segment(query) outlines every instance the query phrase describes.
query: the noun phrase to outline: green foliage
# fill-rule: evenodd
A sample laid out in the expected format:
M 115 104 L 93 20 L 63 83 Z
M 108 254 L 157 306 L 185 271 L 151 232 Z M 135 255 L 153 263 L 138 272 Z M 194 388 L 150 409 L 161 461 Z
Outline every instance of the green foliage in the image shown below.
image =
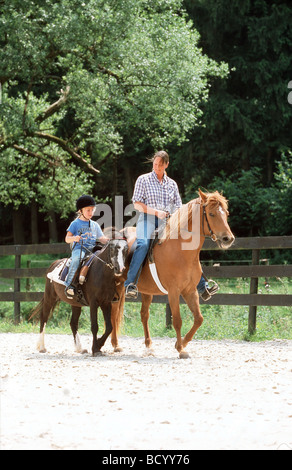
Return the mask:
M 230 211 L 230 218 L 229 222 L 232 227 L 233 232 L 238 236 L 243 236 L 247 234 L 250 236 L 254 236 L 258 234 L 265 235 L 267 215 L 271 212 L 271 208 L 273 203 L 270 199 L 268 189 L 264 188 L 261 179 L 261 170 L 255 166 L 252 170 L 246 171 L 242 170 L 228 178 L 225 173 L 221 172 L 219 177 L 216 177 L 213 182 L 214 187 L 228 196 Z M 245 228 L 243 233 L 241 227 Z
M 292 108 L 287 101 L 288 83 L 291 79 L 291 58 L 292 32 L 290 22 L 291 6 L 289 1 L 265 1 L 265 0 L 233 2 L 225 0 L 184 0 L 187 10 L 201 36 L 201 42 L 204 52 L 217 61 L 223 60 L 228 63 L 231 73 L 224 81 L 213 80 L 209 99 L 204 108 L 203 129 L 195 129 L 190 138 L 192 144 L 184 149 L 184 153 L 192 155 L 186 173 L 193 172 L 196 176 L 196 184 L 208 187 L 213 186 L 213 179 L 223 170 L 230 180 L 236 180 L 242 169 L 248 171 L 255 167 L 260 169 L 260 180 L 256 182 L 265 188 L 271 187 L 273 180 L 273 173 L 276 169 L 276 162 L 280 160 L 282 152 L 292 148 L 291 127 Z M 273 188 L 268 198 L 273 199 Z M 240 230 L 244 231 L 244 223 Z M 231 198 L 227 191 L 226 196 Z
M 288 152 L 287 154 L 282 154 L 281 160 L 277 164 L 277 170 L 274 175 L 275 177 L 275 183 L 273 186 L 273 210 L 271 220 L 270 218 L 269 234 L 274 235 L 280 233 L 283 235 L 291 235 L 292 231 L 291 203 L 292 199 L 292 152 Z
M 106 160 L 118 154 L 123 155 L 129 145 L 138 153 L 145 145 L 164 146 L 172 142 L 183 143 L 189 130 L 199 123 L 202 113 L 201 105 L 208 97 L 208 81 L 211 76 L 226 76 L 228 69 L 225 64 L 218 64 L 204 55 L 197 45 L 199 36 L 181 8 L 181 0 L 160 1 L 130 0 L 93 0 L 86 2 L 78 0 L 45 1 L 25 0 L 13 0 L 0 4 L 0 80 L 3 87 L 3 103 L 0 109 L 0 150 L 3 161 L 1 181 L 4 185 L 1 200 L 4 204 L 12 203 L 16 209 L 21 204 L 28 204 L 34 197 L 44 210 L 52 209 L 64 215 L 68 212 L 70 196 L 66 202 L 65 187 L 69 194 L 74 186 L 75 194 L 92 190 L 97 174 L 96 167 L 102 171 Z M 81 177 L 81 169 L 92 176 Z

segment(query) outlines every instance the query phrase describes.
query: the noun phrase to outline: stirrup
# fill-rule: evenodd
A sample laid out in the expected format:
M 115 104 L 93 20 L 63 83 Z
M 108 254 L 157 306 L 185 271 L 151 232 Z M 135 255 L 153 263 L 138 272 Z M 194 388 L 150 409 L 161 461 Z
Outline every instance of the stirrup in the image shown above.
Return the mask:
M 130 283 L 126 288 L 125 296 L 126 298 L 130 298 L 137 299 L 138 295 L 138 289 L 136 285 L 132 283 Z
M 65 294 L 68 299 L 72 300 L 75 294 L 74 289 L 70 286 L 65 289 Z
M 205 291 L 199 296 L 205 301 L 211 300 L 209 299 L 218 292 L 219 288 L 218 284 L 213 280 L 208 280 L 208 282 L 209 287 L 207 288 L 206 286 Z M 213 283 L 213 286 L 212 284 L 210 288 L 210 283 Z
M 219 286 L 214 280 L 210 279 L 211 280 L 208 280 L 209 287 L 207 288 L 209 289 L 207 289 L 210 295 L 211 296 L 215 295 L 219 290 Z M 210 287 L 210 283 L 214 283 L 211 285 Z

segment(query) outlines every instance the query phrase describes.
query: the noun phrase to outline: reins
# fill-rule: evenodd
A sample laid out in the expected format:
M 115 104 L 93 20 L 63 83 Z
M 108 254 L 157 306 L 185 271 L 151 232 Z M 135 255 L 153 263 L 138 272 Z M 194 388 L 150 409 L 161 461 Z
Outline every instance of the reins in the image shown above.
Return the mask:
M 206 207 L 204 203 L 203 205 L 202 220 L 202 225 L 203 235 L 205 238 L 209 238 L 214 242 L 216 242 L 218 239 L 216 235 L 211 228 L 210 224 L 209 223 L 206 211 Z M 205 220 L 210 234 L 209 236 L 205 234 L 204 225 L 204 218 Z M 183 229 L 181 228 L 181 230 L 185 231 L 191 234 L 192 234 L 196 233 L 185 229 Z M 202 200 L 201 202 L 200 200 L 200 206 L 201 204 Z
M 83 246 L 84 249 L 92 256 L 100 261 L 106 266 L 113 270 L 114 268 L 114 267 L 111 262 L 109 263 L 100 258 L 100 257 L 87 248 L 88 247 Z M 107 247 L 108 247 L 110 242 L 103 248 L 103 251 L 105 251 Z
M 88 247 L 83 246 L 83 248 L 95 258 L 102 262 L 103 264 L 112 270 L 114 269 L 114 265 L 110 262 L 109 263 L 105 261 L 97 255 L 87 248 Z M 105 251 L 106 249 L 109 245 L 112 240 L 122 240 L 127 241 L 126 238 L 122 237 L 120 238 L 115 238 L 110 240 L 105 246 L 102 251 Z

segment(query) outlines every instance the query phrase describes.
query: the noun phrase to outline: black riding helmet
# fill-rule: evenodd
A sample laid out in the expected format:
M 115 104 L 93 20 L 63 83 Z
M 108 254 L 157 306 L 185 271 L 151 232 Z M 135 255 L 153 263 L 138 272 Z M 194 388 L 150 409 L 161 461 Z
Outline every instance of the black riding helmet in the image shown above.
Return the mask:
M 77 211 L 82 210 L 83 208 L 96 205 L 95 201 L 91 196 L 87 195 L 83 195 L 77 199 L 76 204 Z

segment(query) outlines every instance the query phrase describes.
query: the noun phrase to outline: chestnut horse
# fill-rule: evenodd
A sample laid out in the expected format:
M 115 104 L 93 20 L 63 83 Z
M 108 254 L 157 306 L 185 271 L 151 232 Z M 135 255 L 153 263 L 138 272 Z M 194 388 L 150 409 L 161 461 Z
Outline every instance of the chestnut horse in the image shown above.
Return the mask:
M 196 288 L 202 275 L 202 269 L 199 259 L 199 255 L 205 239 L 208 235 L 222 249 L 228 249 L 233 243 L 235 239 L 227 222 L 228 214 L 228 207 L 227 200 L 218 192 L 204 194 L 200 189 L 199 192 L 200 198 L 191 201 L 173 214 L 167 222 L 159 243 L 153 248 L 153 255 L 161 285 L 167 292 L 177 338 L 175 346 L 181 359 L 189 357 L 185 348 L 203 322 L 203 317 L 200 311 L 199 296 Z M 142 270 L 138 285 L 142 298 L 141 319 L 144 329 L 146 348 L 151 348 L 152 343 L 148 326 L 149 314 L 149 308 L 152 301 L 153 295 L 163 295 L 153 279 L 148 260 Z M 123 311 L 125 296 L 123 285 L 120 285 L 120 300 L 119 304 L 112 304 L 112 328 L 111 341 L 115 351 L 120 351 L 117 334 Z M 181 334 L 182 322 L 180 312 L 180 295 L 182 296 L 193 314 L 194 322 L 189 332 L 182 339 Z M 130 248 L 135 238 L 135 228 L 123 230 Z M 195 212 L 199 215 L 193 219 Z

